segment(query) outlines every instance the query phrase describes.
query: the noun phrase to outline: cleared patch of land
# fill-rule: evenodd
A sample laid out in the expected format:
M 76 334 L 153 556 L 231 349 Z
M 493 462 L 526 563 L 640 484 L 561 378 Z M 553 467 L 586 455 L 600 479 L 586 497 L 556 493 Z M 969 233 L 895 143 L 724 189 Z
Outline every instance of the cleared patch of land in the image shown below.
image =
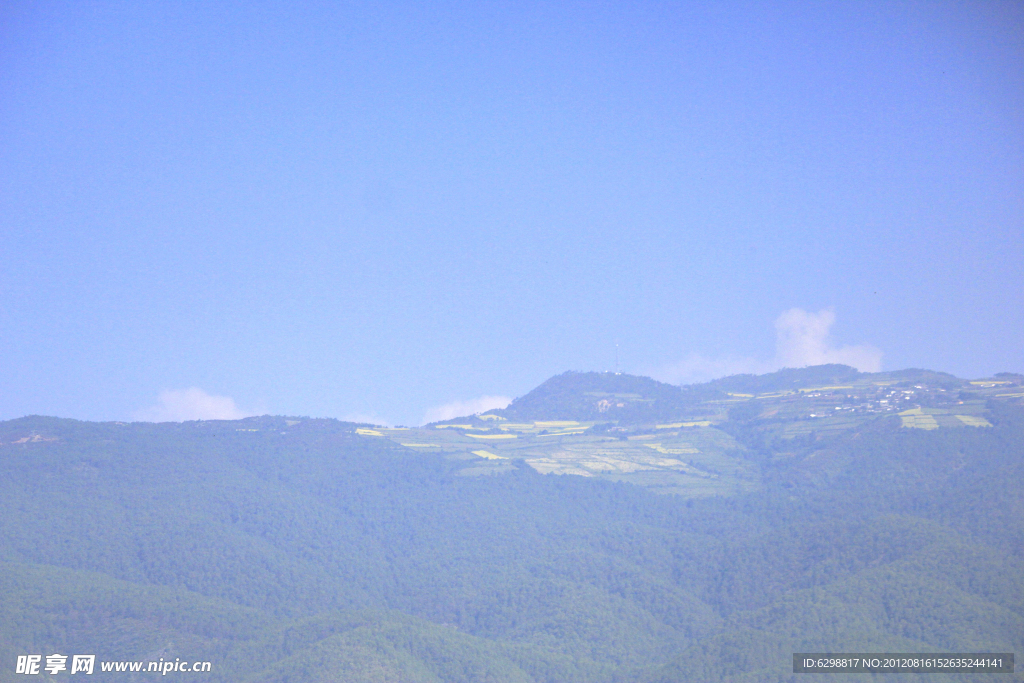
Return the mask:
M 982 417 L 966 415 L 955 415 L 955 417 L 965 425 L 976 427 L 991 427 L 992 425 L 989 421 Z
M 477 450 L 472 452 L 473 454 L 485 459 L 493 460 L 504 459 L 508 459 L 504 456 L 501 456 L 490 452 L 485 450 Z
M 1021 380 L 1001 377 L 969 382 L 947 375 L 926 371 L 862 374 L 852 371 L 802 384 L 791 379 L 767 382 L 760 378 L 721 380 L 730 384 L 666 411 L 656 403 L 672 393 L 652 380 L 595 373 L 559 376 L 558 393 L 540 394 L 543 410 L 499 410 L 414 429 L 360 427 L 356 432 L 361 436 L 387 438 L 415 452 L 440 454 L 459 465 L 462 476 L 497 474 L 525 464 L 541 473 L 606 478 L 688 496 L 725 495 L 761 487 L 759 453 L 765 443 L 793 442 L 778 449 L 777 457 L 793 457 L 809 447 L 817 467 L 828 467 L 828 443 L 875 420 L 898 420 L 902 427 L 925 430 L 992 426 L 986 417 L 990 400 L 1016 400 L 1024 396 Z M 645 393 L 590 390 L 601 383 L 638 385 Z M 573 393 L 572 382 L 590 383 L 584 390 Z
M 899 414 L 902 421 L 902 427 L 924 429 L 929 430 L 938 428 L 939 424 L 932 415 L 924 414 L 920 408 L 910 409 Z

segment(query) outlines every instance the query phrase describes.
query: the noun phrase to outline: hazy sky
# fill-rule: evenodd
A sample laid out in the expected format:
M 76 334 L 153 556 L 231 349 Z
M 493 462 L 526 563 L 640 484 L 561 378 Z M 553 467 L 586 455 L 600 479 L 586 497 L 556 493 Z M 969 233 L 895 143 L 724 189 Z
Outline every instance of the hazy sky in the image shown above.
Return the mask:
M 35 413 L 90 419 L 163 419 L 265 412 L 419 423 L 428 414 L 497 404 L 564 370 L 612 369 L 617 347 L 621 369 L 681 382 L 790 364 L 836 361 L 889 369 L 924 367 L 975 377 L 1003 370 L 1024 371 L 1024 2 L 589 3 L 133 2 L 4 2 L 0 18 L 0 419 Z

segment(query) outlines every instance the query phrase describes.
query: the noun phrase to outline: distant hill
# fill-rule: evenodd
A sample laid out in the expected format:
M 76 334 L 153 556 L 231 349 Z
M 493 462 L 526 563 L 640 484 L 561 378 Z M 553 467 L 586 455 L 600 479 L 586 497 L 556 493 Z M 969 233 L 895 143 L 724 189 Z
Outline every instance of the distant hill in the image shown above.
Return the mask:
M 629 422 L 652 421 L 674 417 L 684 413 L 698 400 L 692 392 L 645 377 L 607 372 L 574 372 L 570 371 L 549 379 L 525 395 L 516 399 L 506 408 L 488 412 L 512 420 L 571 420 L 588 421 L 613 420 Z
M 801 368 L 787 368 L 774 372 L 761 375 L 745 374 L 735 375 L 707 382 L 704 386 L 726 392 L 739 392 L 756 394 L 798 389 L 817 386 L 838 385 L 853 381 L 866 375 L 849 366 L 838 364 L 828 364 Z
M 701 384 L 679 386 L 662 383 L 647 377 L 607 372 L 567 372 L 550 378 L 525 395 L 516 399 L 505 409 L 493 410 L 488 413 L 513 421 L 542 420 L 613 421 L 626 424 L 665 422 L 693 417 L 707 412 L 704 408 L 709 401 L 729 399 L 730 395 L 757 395 L 855 383 L 863 385 L 874 382 L 925 382 L 933 386 L 949 389 L 965 386 L 965 381 L 948 374 L 924 370 L 909 370 L 881 373 L 862 373 L 847 365 L 831 364 L 794 369 L 788 368 L 762 375 L 743 374 L 726 377 Z

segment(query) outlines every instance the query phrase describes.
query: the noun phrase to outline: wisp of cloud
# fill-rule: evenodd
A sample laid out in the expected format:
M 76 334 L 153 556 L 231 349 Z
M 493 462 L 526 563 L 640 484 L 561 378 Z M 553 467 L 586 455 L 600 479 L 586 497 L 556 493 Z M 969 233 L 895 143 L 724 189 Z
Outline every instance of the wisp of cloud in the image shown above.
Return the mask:
M 452 419 L 458 417 L 478 414 L 490 410 L 504 408 L 508 406 L 512 399 L 504 396 L 483 396 L 465 401 L 454 401 L 427 410 L 423 419 L 424 424 Z
M 775 369 L 786 367 L 800 367 L 836 363 L 848 365 L 864 372 L 878 372 L 881 367 L 882 351 L 870 345 L 846 346 L 835 348 L 830 345 L 829 332 L 835 321 L 835 313 L 829 308 L 813 314 L 796 307 L 782 313 L 776 321 L 776 357 L 774 361 Z
M 191 420 L 229 420 L 240 419 L 254 414 L 239 409 L 231 397 L 211 395 L 196 386 L 183 390 L 165 390 L 159 393 L 157 404 L 136 412 L 133 417 L 138 421 L 155 422 L 177 422 Z
M 786 367 L 794 368 L 833 363 L 845 364 L 864 372 L 878 372 L 881 368 L 882 350 L 870 345 L 833 347 L 829 335 L 836 318 L 831 308 L 814 313 L 796 307 L 783 312 L 775 321 L 776 339 L 776 353 L 774 358 L 766 361 L 754 358 L 728 356 L 712 358 L 693 352 L 682 360 L 652 372 L 653 377 L 662 381 L 680 384 L 706 381 L 719 377 L 744 373 L 767 373 Z

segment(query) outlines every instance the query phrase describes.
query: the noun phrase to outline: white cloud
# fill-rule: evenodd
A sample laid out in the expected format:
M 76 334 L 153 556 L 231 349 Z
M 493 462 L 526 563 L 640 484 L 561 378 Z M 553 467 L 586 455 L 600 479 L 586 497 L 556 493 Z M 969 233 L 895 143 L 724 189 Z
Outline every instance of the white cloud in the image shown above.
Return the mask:
M 200 388 L 193 387 L 182 390 L 165 390 L 159 393 L 157 404 L 134 413 L 135 420 L 150 422 L 164 422 L 194 420 L 231 420 L 244 418 L 255 414 L 239 409 L 232 398 L 225 396 L 216 396 L 208 394 Z
M 714 358 L 692 353 L 682 360 L 662 367 L 651 373 L 653 378 L 666 382 L 681 384 L 702 382 L 725 376 L 744 373 L 761 374 L 787 367 L 792 368 L 834 363 L 845 364 L 864 372 L 880 371 L 883 352 L 874 346 L 865 345 L 833 347 L 828 334 L 835 321 L 835 313 L 829 308 L 813 314 L 797 307 L 783 312 L 775 321 L 776 337 L 776 353 L 774 359 L 760 360 L 755 358 L 726 356 Z
M 828 333 L 835 320 L 835 313 L 829 308 L 814 314 L 795 307 L 783 312 L 775 322 L 777 351 L 775 363 L 777 367 L 799 367 L 835 363 L 849 365 L 865 372 L 878 372 L 881 367 L 882 350 L 869 345 L 831 347 Z
M 455 401 L 439 406 L 434 407 L 426 411 L 423 420 L 424 424 L 440 421 L 448 420 L 459 417 L 477 414 L 490 410 L 504 408 L 508 406 L 512 399 L 504 396 L 482 396 L 477 398 L 464 401 Z

